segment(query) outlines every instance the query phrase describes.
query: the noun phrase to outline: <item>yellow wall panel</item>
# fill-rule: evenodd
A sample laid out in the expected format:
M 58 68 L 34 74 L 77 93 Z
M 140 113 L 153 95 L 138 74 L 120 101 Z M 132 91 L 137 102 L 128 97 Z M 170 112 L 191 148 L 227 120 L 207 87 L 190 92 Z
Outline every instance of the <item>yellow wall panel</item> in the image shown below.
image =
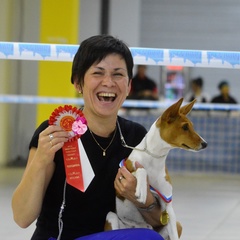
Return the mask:
M 79 0 L 41 0 L 40 25 L 40 42 L 43 43 L 70 44 L 78 44 L 79 11 Z M 39 64 L 38 93 L 39 96 L 66 97 L 75 97 L 75 91 L 73 86 L 70 82 L 71 66 L 71 62 L 54 62 L 40 61 Z M 52 111 L 60 105 L 50 104 L 39 104 L 37 107 L 37 126 L 44 120 L 48 119 Z

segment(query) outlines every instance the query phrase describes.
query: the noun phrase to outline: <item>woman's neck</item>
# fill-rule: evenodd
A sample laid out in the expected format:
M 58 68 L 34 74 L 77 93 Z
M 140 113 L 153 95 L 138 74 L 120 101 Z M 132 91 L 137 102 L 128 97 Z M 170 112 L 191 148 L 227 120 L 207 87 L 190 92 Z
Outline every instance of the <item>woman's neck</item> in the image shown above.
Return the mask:
M 111 134 L 115 129 L 116 128 L 117 116 L 105 117 L 106 118 L 99 116 L 95 115 L 83 110 L 84 115 L 87 121 L 88 128 L 95 134 L 102 137 L 109 137 Z

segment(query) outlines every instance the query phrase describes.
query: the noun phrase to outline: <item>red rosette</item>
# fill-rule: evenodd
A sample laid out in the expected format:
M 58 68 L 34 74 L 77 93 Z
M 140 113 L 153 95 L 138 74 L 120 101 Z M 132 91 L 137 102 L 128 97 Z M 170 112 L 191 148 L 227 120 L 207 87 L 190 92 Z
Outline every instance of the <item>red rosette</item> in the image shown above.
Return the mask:
M 49 125 L 54 125 L 59 126 L 66 131 L 68 131 L 69 132 L 71 136 L 69 139 L 69 141 L 73 141 L 79 138 L 83 133 L 81 134 L 76 133 L 78 132 L 73 131 L 72 127 L 75 121 L 78 121 L 78 119 L 82 119 L 80 120 L 82 121 L 84 126 L 88 125 L 87 124 L 85 117 L 81 110 L 76 107 L 74 107 L 70 105 L 63 105 L 65 106 L 60 106 L 54 110 L 49 118 Z

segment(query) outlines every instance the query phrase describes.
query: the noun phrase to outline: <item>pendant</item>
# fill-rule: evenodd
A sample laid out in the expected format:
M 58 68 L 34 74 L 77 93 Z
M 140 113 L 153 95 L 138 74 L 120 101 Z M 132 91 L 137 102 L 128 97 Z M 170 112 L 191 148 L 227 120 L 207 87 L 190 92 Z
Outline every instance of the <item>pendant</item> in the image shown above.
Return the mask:
M 168 225 L 169 219 L 169 215 L 167 211 L 165 210 L 161 213 L 160 218 L 160 222 L 164 227 L 167 223 Z
M 103 151 L 103 155 L 105 158 L 106 154 L 106 151 Z

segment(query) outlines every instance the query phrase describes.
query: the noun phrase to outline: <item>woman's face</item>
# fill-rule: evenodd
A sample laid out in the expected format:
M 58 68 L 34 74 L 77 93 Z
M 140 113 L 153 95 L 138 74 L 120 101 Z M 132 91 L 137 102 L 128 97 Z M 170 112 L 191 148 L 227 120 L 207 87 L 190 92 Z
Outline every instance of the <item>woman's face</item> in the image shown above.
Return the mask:
M 131 84 L 130 84 L 126 65 L 125 60 L 118 54 L 111 54 L 106 56 L 101 62 L 93 64 L 86 72 L 84 78 L 84 84 L 81 90 L 82 90 L 84 101 L 84 111 L 90 111 L 97 115 L 106 116 L 113 115 L 117 114 L 124 101 L 129 93 Z M 79 86 L 76 87 L 79 89 Z

